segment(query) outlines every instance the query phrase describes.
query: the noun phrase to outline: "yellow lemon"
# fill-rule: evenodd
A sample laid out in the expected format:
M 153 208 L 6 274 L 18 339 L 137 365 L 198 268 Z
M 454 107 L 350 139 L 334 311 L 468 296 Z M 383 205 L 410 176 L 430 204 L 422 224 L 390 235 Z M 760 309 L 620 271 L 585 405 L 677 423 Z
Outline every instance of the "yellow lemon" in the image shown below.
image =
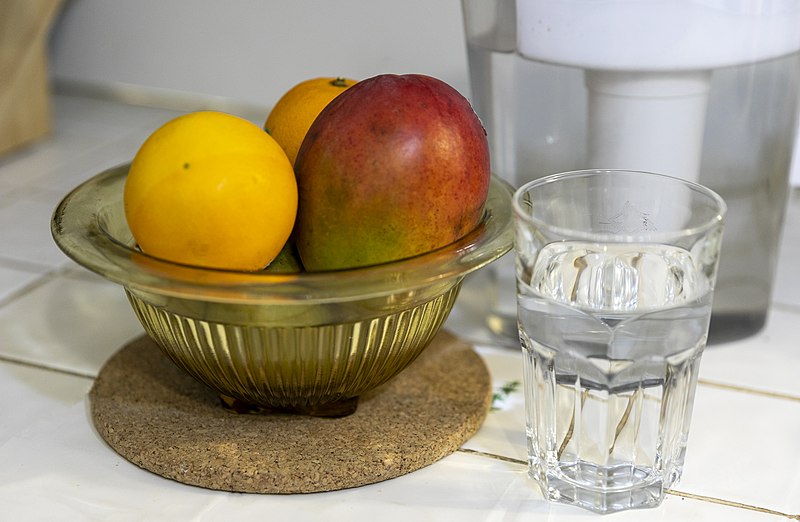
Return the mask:
M 127 222 L 136 242 L 145 253 L 174 262 L 213 268 L 250 271 L 264 268 L 277 256 L 291 233 L 297 210 L 297 187 L 292 166 L 281 147 L 260 126 L 241 118 L 220 112 L 202 111 L 177 117 L 157 129 L 143 144 L 132 161 L 124 189 L 124 205 Z
M 282 96 L 273 108 L 265 123 L 264 128 L 282 147 L 293 165 L 303 140 L 312 123 L 323 109 L 339 94 L 357 82 L 353 80 L 340 77 L 336 78 L 317 78 L 304 81 L 294 86 Z

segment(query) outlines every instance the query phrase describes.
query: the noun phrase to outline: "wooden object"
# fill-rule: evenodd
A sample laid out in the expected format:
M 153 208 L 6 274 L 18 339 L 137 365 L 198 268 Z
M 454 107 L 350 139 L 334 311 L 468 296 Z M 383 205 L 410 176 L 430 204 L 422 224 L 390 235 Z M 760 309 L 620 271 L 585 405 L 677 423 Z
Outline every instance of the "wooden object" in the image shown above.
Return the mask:
M 148 337 L 142 337 L 125 346 L 104 365 L 90 393 L 92 418 L 98 432 L 121 456 L 149 471 L 183 483 L 218 490 L 257 493 L 309 493 L 350 488 L 390 479 L 417 470 L 451 454 L 479 429 L 491 405 L 492 391 L 488 369 L 471 346 L 442 330 L 413 364 L 385 385 L 360 398 L 356 412 L 344 418 L 325 418 L 286 414 L 238 414 L 225 410 L 216 394 L 173 364 Z
M 51 114 L 47 54 L 47 39 L 50 27 L 60 4 L 61 0 L 3 0 L 0 4 L 0 155 L 6 152 L 27 144 L 49 133 L 51 126 Z

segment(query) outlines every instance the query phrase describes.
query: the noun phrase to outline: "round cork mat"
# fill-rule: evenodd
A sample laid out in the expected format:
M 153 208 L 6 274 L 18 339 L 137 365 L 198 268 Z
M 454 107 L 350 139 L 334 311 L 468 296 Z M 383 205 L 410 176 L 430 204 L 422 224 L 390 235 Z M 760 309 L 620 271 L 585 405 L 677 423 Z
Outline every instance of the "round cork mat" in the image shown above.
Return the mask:
M 187 484 L 223 491 L 284 494 L 331 491 L 378 482 L 412 472 L 451 454 L 476 432 L 484 420 L 491 403 L 491 381 L 485 364 L 469 345 L 442 330 L 419 358 L 391 381 L 360 398 L 356 412 L 344 418 L 327 418 L 277 413 L 263 414 L 237 414 L 223 408 L 217 394 L 174 365 L 146 335 L 126 345 L 104 365 L 90 392 L 91 414 L 97 431 L 116 452 L 133 463 L 156 474 Z

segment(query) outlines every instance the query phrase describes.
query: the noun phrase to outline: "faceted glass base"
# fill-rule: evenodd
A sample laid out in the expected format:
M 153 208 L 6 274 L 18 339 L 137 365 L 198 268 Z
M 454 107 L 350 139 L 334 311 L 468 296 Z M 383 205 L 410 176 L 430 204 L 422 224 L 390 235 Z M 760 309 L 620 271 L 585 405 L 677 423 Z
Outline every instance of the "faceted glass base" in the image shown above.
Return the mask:
M 529 474 L 539 485 L 545 498 L 551 501 L 573 505 L 601 514 L 640 508 L 652 508 L 660 505 L 665 495 L 665 488 L 661 478 L 643 469 L 628 466 L 600 467 L 590 463 L 579 461 L 571 465 L 561 467 L 555 472 L 548 472 L 532 467 Z

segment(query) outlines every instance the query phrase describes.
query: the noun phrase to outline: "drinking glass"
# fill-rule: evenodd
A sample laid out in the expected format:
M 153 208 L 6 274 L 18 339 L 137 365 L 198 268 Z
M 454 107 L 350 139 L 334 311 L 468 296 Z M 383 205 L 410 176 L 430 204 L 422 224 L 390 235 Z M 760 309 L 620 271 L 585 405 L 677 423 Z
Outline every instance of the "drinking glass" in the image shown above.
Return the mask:
M 701 185 L 660 174 L 619 170 L 582 170 L 544 177 L 521 186 L 514 196 L 518 329 L 523 352 L 529 473 L 549 500 L 572 504 L 600 513 L 660 505 L 666 491 L 681 477 L 701 356 L 706 343 L 726 208 L 723 198 Z

